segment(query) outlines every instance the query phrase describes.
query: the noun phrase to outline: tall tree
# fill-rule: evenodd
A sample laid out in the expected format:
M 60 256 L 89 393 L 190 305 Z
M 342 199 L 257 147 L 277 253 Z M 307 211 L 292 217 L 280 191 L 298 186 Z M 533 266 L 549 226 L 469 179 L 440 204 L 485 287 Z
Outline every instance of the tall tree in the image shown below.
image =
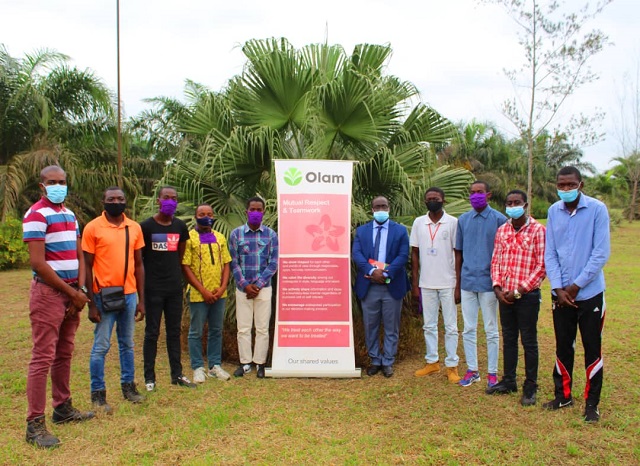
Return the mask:
M 116 142 L 112 93 L 91 71 L 68 67 L 68 56 L 49 50 L 40 50 L 19 59 L 11 57 L 4 47 L 0 47 L 0 219 L 4 220 L 8 215 L 18 215 L 40 195 L 37 184 L 39 171 L 46 165 L 59 164 L 67 171 L 70 188 L 68 202 L 83 222 L 100 212 L 101 187 L 117 183 L 116 162 Z M 135 141 L 125 134 L 130 143 L 125 149 L 125 172 L 124 187 L 131 198 L 140 192 L 144 180 L 151 187 L 150 179 L 156 180 L 162 172 L 162 164 L 146 158 L 136 157 L 142 151 L 128 150 Z
M 587 3 L 577 11 L 568 11 L 565 1 L 553 0 L 481 0 L 485 3 L 501 4 L 519 28 L 518 39 L 524 53 L 524 60 L 520 68 L 505 70 L 506 75 L 513 84 L 515 96 L 503 102 L 503 113 L 515 126 L 527 149 L 527 194 L 532 197 L 536 140 L 545 131 L 557 134 L 565 133 L 576 139 L 579 145 L 593 144 L 602 137 L 593 127 L 604 115 L 600 112 L 590 115 L 575 115 L 567 122 L 559 121 L 559 112 L 566 102 L 580 87 L 599 78 L 589 67 L 589 61 L 609 43 L 607 35 L 596 29 L 585 31 L 585 25 L 613 0 L 599 0 L 593 8 Z
M 356 160 L 354 190 L 354 223 L 368 218 L 368 204 L 372 195 L 386 192 L 394 204 L 394 215 L 410 220 L 423 211 L 422 199 L 428 182 L 437 181 L 447 188 L 447 198 L 452 201 L 465 195 L 471 175 L 464 169 L 438 168 L 434 147 L 455 138 L 455 127 L 433 109 L 422 105 L 410 108 L 407 103 L 418 93 L 413 85 L 382 73 L 391 51 L 388 46 L 361 44 L 348 56 L 340 46 L 315 44 L 296 51 L 285 39 L 251 40 L 242 47 L 248 61 L 242 74 L 232 79 L 226 89 L 217 93 L 200 88 L 196 101 L 185 114 L 179 126 L 189 139 L 162 181 L 179 185 L 183 199 L 195 203 L 206 201 L 214 206 L 221 232 L 227 231 L 241 223 L 244 199 L 258 193 L 274 204 L 276 197 L 272 161 L 276 158 L 306 158 Z M 451 202 L 449 209 L 455 211 L 457 203 Z

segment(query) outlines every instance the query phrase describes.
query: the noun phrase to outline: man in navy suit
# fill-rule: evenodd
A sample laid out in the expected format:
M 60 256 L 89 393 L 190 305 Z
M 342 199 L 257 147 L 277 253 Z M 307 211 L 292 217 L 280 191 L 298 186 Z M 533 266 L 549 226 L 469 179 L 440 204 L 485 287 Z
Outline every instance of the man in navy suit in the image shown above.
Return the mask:
M 394 374 L 393 367 L 398 346 L 402 301 L 404 296 L 410 288 L 405 269 L 409 254 L 409 236 L 405 226 L 389 220 L 389 202 L 383 195 L 372 200 L 373 221 L 357 228 L 352 251 L 352 257 L 358 269 L 355 286 L 355 292 L 361 302 L 366 344 L 371 361 L 367 374 L 372 377 L 381 370 L 386 378 Z M 383 350 L 381 352 L 379 334 L 381 322 L 384 328 Z

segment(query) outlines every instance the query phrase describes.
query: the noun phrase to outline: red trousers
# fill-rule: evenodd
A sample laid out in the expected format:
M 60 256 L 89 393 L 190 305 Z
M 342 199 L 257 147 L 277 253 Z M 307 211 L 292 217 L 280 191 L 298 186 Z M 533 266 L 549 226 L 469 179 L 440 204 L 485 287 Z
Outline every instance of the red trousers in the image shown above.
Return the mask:
M 70 374 L 71 360 L 74 348 L 74 337 L 80 321 L 79 314 L 65 319 L 65 313 L 70 301 L 67 295 L 43 283 L 33 280 L 31 285 L 30 298 L 30 316 L 33 346 L 31 360 L 29 364 L 27 379 L 27 396 L 28 406 L 27 421 L 31 420 L 44 414 L 47 402 L 46 395 L 48 373 L 51 372 L 51 383 L 53 403 L 54 408 L 62 404 L 70 398 Z

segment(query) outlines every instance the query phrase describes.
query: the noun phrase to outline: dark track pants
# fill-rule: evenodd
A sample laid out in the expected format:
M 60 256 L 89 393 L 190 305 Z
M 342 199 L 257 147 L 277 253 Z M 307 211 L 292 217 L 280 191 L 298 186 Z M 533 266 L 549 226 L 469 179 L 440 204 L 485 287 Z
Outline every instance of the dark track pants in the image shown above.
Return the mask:
M 553 318 L 556 341 L 556 362 L 553 374 L 556 398 L 571 398 L 572 382 L 572 375 L 574 363 L 576 334 L 579 327 L 585 355 L 586 383 L 584 398 L 588 404 L 598 405 L 603 381 L 603 363 L 601 351 L 601 338 L 605 314 L 604 292 L 591 298 L 583 301 L 576 301 L 578 308 L 557 306 L 556 296 L 552 296 L 553 304 Z

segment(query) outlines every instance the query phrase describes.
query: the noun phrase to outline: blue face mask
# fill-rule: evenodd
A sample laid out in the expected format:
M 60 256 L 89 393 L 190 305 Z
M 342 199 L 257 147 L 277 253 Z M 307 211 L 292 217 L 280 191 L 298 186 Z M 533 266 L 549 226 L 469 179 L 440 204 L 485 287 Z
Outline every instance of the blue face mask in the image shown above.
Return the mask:
M 387 211 L 376 211 L 372 213 L 375 220 L 375 221 L 381 224 L 385 222 L 389 219 L 389 212 Z
M 49 185 L 45 186 L 46 193 L 46 197 L 54 204 L 61 204 L 65 199 L 67 195 L 67 189 L 68 191 L 67 185 L 54 184 L 56 185 Z
M 557 189 L 557 193 L 560 199 L 566 203 L 570 203 L 575 201 L 578 197 L 579 193 L 579 191 L 576 187 L 576 189 L 566 191 L 558 190 Z
M 513 207 L 506 207 L 506 215 L 513 219 L 518 219 L 524 215 L 525 211 L 524 207 L 522 206 L 517 206 Z

